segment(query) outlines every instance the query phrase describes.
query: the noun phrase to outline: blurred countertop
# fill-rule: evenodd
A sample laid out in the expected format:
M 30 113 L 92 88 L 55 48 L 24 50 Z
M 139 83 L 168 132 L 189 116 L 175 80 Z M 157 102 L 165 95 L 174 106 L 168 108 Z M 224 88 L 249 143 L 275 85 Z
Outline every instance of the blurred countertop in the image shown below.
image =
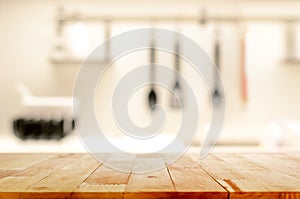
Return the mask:
M 21 140 L 17 138 L 13 135 L 9 136 L 8 135 L 0 136 L 0 153 L 83 153 L 87 152 L 87 151 L 81 142 L 79 136 L 75 133 L 73 133 L 60 140 Z M 289 146 L 273 148 L 268 148 L 257 145 L 237 145 L 239 144 L 231 145 L 222 145 L 220 146 L 216 145 L 212 152 L 215 153 L 277 153 L 296 152 L 300 152 L 300 146 Z M 194 153 L 200 153 L 200 146 L 191 146 L 187 152 Z

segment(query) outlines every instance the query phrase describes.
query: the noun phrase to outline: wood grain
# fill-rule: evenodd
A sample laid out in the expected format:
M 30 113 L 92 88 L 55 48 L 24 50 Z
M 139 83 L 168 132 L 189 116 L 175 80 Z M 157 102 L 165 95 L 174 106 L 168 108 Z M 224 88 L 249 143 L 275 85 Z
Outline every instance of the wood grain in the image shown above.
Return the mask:
M 123 192 L 125 191 L 126 185 L 128 181 L 130 173 L 128 172 L 119 172 L 103 165 L 99 167 L 72 193 L 72 198 L 122 198 L 123 196 Z
M 5 196 L 9 195 L 8 199 L 9 198 L 20 198 L 22 193 L 26 192 L 28 187 L 33 184 L 48 176 L 52 173 L 61 168 L 68 165 L 76 159 L 78 158 L 78 155 L 74 155 L 70 154 L 65 156 L 58 155 L 49 159 L 48 154 L 45 154 L 43 159 L 47 159 L 41 163 L 39 159 L 43 156 L 40 154 L 36 154 L 38 161 L 32 161 L 35 162 L 40 162 L 39 163 L 31 167 L 29 167 L 12 175 L 0 179 L 0 198 L 8 198 Z M 28 156 L 24 155 L 23 157 L 19 157 L 18 162 L 22 163 L 21 159 L 27 164 L 27 160 Z M 35 154 L 31 154 L 29 159 L 34 158 Z M 19 168 L 25 168 L 24 166 L 20 166 L 12 164 Z
M 163 168 L 163 169 L 149 173 L 145 174 L 141 174 L 131 173 L 129 180 L 126 187 L 125 192 L 124 198 L 171 198 L 171 197 L 175 191 L 172 181 L 167 168 Z M 132 167 L 141 172 L 140 168 L 147 169 L 153 169 L 152 165 L 143 165 L 143 157 L 141 157 Z M 163 165 L 165 160 L 161 157 L 148 157 L 154 160 L 154 165 Z
M 1 159 L 0 170 L 14 170 L 19 171 L 35 165 L 46 160 L 51 158 L 52 157 L 57 156 L 54 154 L 1 154 Z
M 242 154 L 241 156 L 257 164 L 262 165 L 270 170 L 275 170 L 297 178 L 300 179 L 300 163 L 299 159 L 293 158 L 290 157 L 285 154 L 271 154 L 267 155 L 261 154 Z
M 33 197 L 32 193 L 38 193 L 38 195 L 44 198 L 52 198 L 58 193 L 64 193 L 66 196 L 70 193 L 83 183 L 86 178 L 99 166 L 99 162 L 92 158 L 90 155 L 86 154 L 67 165 L 57 170 L 46 177 L 35 183 L 27 187 L 25 192 L 20 195 L 24 198 L 31 198 Z M 52 195 L 49 196 L 50 192 Z
M 287 174 L 279 171 L 270 166 L 268 167 L 264 164 L 259 164 L 255 161 L 252 161 L 241 156 L 248 156 L 250 155 L 222 154 L 218 154 L 216 155 L 211 155 L 207 158 L 203 160 L 199 160 L 194 157 L 195 160 L 199 162 L 200 165 L 224 187 L 230 192 L 230 198 L 278 198 L 299 198 L 300 184 L 299 178 Z M 270 154 L 260 156 L 265 158 L 266 163 L 268 158 L 266 157 L 271 155 Z M 274 163 L 267 163 L 276 165 L 277 157 L 273 159 Z M 250 156 L 254 159 L 256 159 L 256 154 Z
M 114 198 L 228 198 L 243 198 L 300 199 L 300 158 L 299 153 L 277 154 L 224 154 L 210 154 L 204 159 L 199 159 L 197 154 L 186 154 L 170 165 L 166 166 L 174 156 L 167 154 L 138 155 L 129 161 L 127 166 L 116 156 L 105 155 L 108 160 L 120 165 L 124 168 L 131 168 L 131 172 L 120 172 L 104 166 L 88 154 L 0 154 L 0 199 L 5 198 L 11 199 L 18 198 Z M 142 171 L 147 168 L 148 173 L 134 173 L 133 171 Z M 155 170 L 156 166 L 161 166 L 161 170 Z
M 169 170 L 171 177 L 175 187 L 175 190 L 178 192 L 184 193 L 185 196 L 189 196 L 189 197 L 193 196 L 193 198 L 222 198 L 226 199 L 227 197 L 227 191 L 220 186 L 217 182 L 204 171 L 200 168 L 191 168 L 187 170 L 185 170 L 181 168 L 171 167 Z
M 223 188 L 210 176 L 200 167 L 198 163 L 194 161 L 191 157 L 187 156 L 183 156 L 174 163 L 168 167 L 168 169 L 176 191 L 182 193 L 181 196 L 185 196 L 191 198 L 227 198 L 227 191 Z
M 3 185 L 6 180 L 7 182 L 7 179 L 12 180 L 17 178 L 18 177 L 21 179 L 30 176 L 36 178 L 42 176 L 46 176 L 48 172 L 53 172 L 52 170 L 58 167 L 63 163 L 66 165 L 69 163 L 66 161 L 60 161 L 60 157 L 49 158 L 46 156 L 41 159 L 45 160 L 46 158 L 46 161 L 40 162 L 40 156 L 41 155 L 37 155 L 37 160 L 39 160 L 39 161 L 32 160 L 32 155 L 29 156 L 30 157 L 29 160 L 33 162 L 32 164 L 28 164 L 28 157 L 27 155 L 22 156 L 24 157 L 19 157 L 17 161 L 12 163 L 11 168 L 10 168 L 6 162 L 5 167 L 8 167 L 9 169 L 5 171 L 9 171 L 12 169 L 18 169 L 14 172 L 8 176 L 4 178 L 0 179 L 0 185 Z M 2 188 L 9 189 L 9 187 L 5 186 L 0 186 L 0 191 L 1 189 Z M 26 186 L 23 183 L 22 186 Z M 12 187 L 13 190 L 16 187 Z M 24 163 L 26 166 L 23 165 L 23 161 Z M 33 165 L 34 166 L 29 166 L 29 165 Z M 15 163 L 17 162 L 18 164 Z M 42 173 L 45 172 L 47 173 Z

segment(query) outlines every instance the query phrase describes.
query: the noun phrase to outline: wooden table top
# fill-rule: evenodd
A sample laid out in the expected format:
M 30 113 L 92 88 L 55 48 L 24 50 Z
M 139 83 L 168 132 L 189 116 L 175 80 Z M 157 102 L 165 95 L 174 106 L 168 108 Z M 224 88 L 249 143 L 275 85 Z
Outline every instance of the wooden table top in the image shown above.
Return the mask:
M 220 198 L 224 199 L 231 198 L 283 198 L 300 199 L 300 153 L 277 154 L 210 154 L 204 160 L 199 160 L 196 154 L 187 154 L 183 156 L 173 164 L 162 170 L 146 174 L 138 174 L 119 172 L 106 167 L 94 159 L 88 154 L 0 154 L 0 198 L 122 198 L 205 198 L 209 199 Z

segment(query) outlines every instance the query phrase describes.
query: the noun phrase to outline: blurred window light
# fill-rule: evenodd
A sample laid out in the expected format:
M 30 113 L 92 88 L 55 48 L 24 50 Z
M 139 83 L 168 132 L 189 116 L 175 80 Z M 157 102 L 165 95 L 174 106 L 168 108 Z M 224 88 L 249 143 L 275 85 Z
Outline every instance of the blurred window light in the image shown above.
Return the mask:
M 88 29 L 86 25 L 79 21 L 71 25 L 71 26 L 68 32 L 68 37 L 70 38 L 69 42 L 70 48 L 70 52 L 72 56 L 80 58 L 84 58 L 88 55 L 89 51 L 89 33 Z

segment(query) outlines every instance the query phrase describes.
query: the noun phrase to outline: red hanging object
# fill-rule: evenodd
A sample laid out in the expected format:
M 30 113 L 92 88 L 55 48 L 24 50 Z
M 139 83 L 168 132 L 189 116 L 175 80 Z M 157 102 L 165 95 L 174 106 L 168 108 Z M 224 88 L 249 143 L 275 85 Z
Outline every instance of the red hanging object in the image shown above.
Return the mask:
M 240 49 L 241 59 L 240 64 L 241 70 L 240 68 L 241 74 L 241 98 L 244 103 L 246 103 L 248 99 L 248 87 L 246 71 L 246 40 L 245 42 L 246 29 L 244 25 L 241 27 L 240 36 Z

